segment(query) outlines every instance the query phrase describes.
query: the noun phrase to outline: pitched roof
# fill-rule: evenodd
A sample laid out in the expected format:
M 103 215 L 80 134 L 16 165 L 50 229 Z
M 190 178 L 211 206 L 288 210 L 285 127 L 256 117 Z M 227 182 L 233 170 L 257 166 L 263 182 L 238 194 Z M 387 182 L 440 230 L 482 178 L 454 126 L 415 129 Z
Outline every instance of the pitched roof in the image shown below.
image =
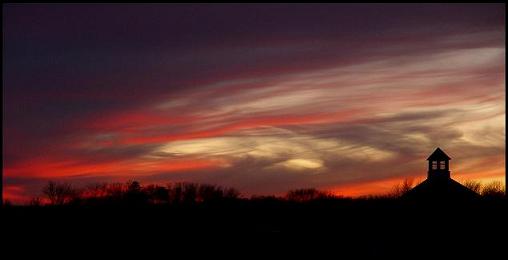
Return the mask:
M 451 160 L 451 158 L 446 154 L 438 147 L 427 159 L 428 160 L 441 160 L 439 159 Z
M 477 193 L 469 189 L 461 184 L 450 178 L 446 178 L 444 179 L 428 179 L 424 181 L 412 189 L 403 196 L 407 198 L 427 200 L 457 200 L 472 199 L 480 197 Z

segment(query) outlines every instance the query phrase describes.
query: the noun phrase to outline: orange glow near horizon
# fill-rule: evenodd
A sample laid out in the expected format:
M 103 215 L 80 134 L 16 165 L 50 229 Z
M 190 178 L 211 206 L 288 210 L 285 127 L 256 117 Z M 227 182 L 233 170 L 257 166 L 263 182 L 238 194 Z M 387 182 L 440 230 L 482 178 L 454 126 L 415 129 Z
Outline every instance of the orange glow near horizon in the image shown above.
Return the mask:
M 407 179 L 412 181 L 414 187 L 426 179 L 425 175 L 421 174 L 414 177 L 394 178 L 388 178 L 380 180 L 347 184 L 333 187 L 326 187 L 319 189 L 330 192 L 336 196 L 357 198 L 367 196 L 379 196 L 388 195 L 393 192 L 395 187 Z M 501 182 L 505 186 L 505 177 L 501 168 L 494 173 L 490 172 L 486 174 L 482 173 L 476 173 L 463 176 L 454 179 L 462 183 L 466 180 L 472 180 L 477 181 L 484 185 L 494 182 Z M 27 202 L 34 197 L 27 194 L 21 185 L 5 185 L 3 191 L 3 198 L 14 203 L 22 204 Z M 212 167 L 218 167 L 216 163 L 204 162 L 182 162 L 179 164 L 174 164 L 165 168 L 163 167 L 157 168 L 157 170 L 175 171 L 182 170 L 204 169 Z M 169 182 L 149 182 L 140 184 L 145 185 L 153 184 L 164 185 Z M 130 179 L 128 175 L 120 175 L 116 177 L 123 177 L 124 181 Z M 250 194 L 242 194 L 248 197 Z M 281 195 L 286 194 L 281 192 Z
M 391 192 L 393 192 L 395 187 L 403 183 L 405 179 L 412 181 L 414 187 L 426 179 L 426 175 L 422 174 L 415 177 L 393 178 L 389 178 L 381 180 L 348 184 L 325 189 L 335 195 L 349 197 L 360 197 L 374 195 L 372 196 L 381 195 L 387 195 Z M 452 178 L 461 183 L 467 180 L 472 180 L 480 182 L 483 186 L 493 182 L 501 182 L 505 186 L 505 176 L 502 169 L 498 169 L 495 173 L 479 173 L 464 175 L 466 176 L 456 177 L 452 176 Z

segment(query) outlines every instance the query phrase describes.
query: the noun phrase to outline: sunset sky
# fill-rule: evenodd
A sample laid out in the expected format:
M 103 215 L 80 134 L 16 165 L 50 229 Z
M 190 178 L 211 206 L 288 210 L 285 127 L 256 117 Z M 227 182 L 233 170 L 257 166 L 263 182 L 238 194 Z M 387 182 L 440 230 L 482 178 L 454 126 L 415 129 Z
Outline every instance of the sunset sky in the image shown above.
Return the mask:
M 459 181 L 472 179 L 486 182 L 505 179 L 505 4 L 436 4 L 426 5 L 372 4 L 350 5 L 342 4 L 202 5 L 119 5 L 3 4 L 3 197 L 15 201 L 22 201 L 38 194 L 47 180 L 68 181 L 79 187 L 93 182 L 139 180 L 142 184 L 187 181 L 235 187 L 245 195 L 283 194 L 290 189 L 313 187 L 349 196 L 383 193 L 405 178 L 423 180 L 426 176 L 428 155 L 439 145 L 451 158 L 451 177 Z

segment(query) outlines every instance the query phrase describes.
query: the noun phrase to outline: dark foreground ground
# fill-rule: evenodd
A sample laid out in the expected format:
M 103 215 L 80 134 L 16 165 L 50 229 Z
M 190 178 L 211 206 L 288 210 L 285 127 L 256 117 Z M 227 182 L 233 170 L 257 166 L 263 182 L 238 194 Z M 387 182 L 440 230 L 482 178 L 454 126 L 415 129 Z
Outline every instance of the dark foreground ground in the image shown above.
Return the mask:
M 394 200 L 336 200 L 301 203 L 273 200 L 254 201 L 242 200 L 212 204 L 168 206 L 136 206 L 126 207 L 112 206 L 90 207 L 10 207 L 2 209 L 2 236 L 3 252 L 22 254 L 38 248 L 51 249 L 57 252 L 59 248 L 75 248 L 75 252 L 88 253 L 98 248 L 117 250 L 124 253 L 149 252 L 183 253 L 193 257 L 197 254 L 214 254 L 225 255 L 237 250 L 244 253 L 234 258 L 242 259 L 256 255 L 266 258 L 272 258 L 268 251 L 275 250 L 286 259 L 291 255 L 308 254 L 313 255 L 313 259 L 320 259 L 319 255 L 332 254 L 334 260 L 342 256 L 367 257 L 403 257 L 408 259 L 421 258 L 439 259 L 443 257 L 479 257 L 483 259 L 492 259 L 505 252 L 507 241 L 507 208 L 505 199 L 470 203 L 411 203 Z M 205 251 L 204 247 L 212 247 L 213 251 Z

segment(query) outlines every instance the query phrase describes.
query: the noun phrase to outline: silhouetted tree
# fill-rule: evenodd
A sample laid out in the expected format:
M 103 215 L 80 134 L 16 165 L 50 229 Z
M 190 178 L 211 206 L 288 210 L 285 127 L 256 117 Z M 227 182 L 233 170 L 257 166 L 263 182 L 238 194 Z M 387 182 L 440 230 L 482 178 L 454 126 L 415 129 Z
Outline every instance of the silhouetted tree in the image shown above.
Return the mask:
M 183 201 L 182 202 L 186 204 L 191 204 L 196 202 L 197 197 L 198 185 L 194 183 L 183 183 L 182 186 L 183 186 L 182 193 L 183 197 Z
M 103 198 L 109 195 L 108 192 L 108 184 L 106 183 L 92 183 L 94 184 L 89 184 L 85 189 L 82 195 L 86 198 L 92 198 L 96 199 L 99 198 Z
M 122 183 L 110 183 L 112 184 L 107 184 L 105 187 L 108 198 L 109 197 L 113 199 L 122 199 L 124 195 L 127 191 L 127 186 Z
M 127 184 L 127 192 L 131 192 L 136 193 L 141 191 L 141 186 L 139 182 L 137 181 L 128 181 Z
M 151 203 L 156 204 L 164 203 L 168 203 L 169 201 L 169 192 L 168 188 L 162 186 L 154 185 L 147 185 L 149 186 L 143 188 L 143 192 L 146 193 Z
M 51 181 L 45 186 L 44 185 L 42 192 L 48 199 L 51 205 L 62 205 L 68 203 L 79 195 L 77 190 L 73 189 L 71 185 L 67 183 L 58 183 Z
M 481 182 L 472 180 L 466 180 L 463 184 L 464 186 L 473 191 L 479 194 L 480 194 L 482 187 Z
M 36 197 L 32 198 L 29 202 L 29 205 L 32 206 L 37 207 L 42 205 L 42 201 L 40 197 Z
M 200 184 L 198 190 L 198 201 L 202 202 L 221 201 L 219 200 L 230 199 L 234 199 L 238 198 L 240 194 L 236 189 L 230 188 L 224 188 L 219 186 L 204 184 Z
M 401 184 L 397 184 L 393 187 L 392 191 L 391 196 L 396 198 L 402 196 L 414 187 L 414 183 L 413 179 L 404 179 L 404 180 Z
M 182 192 L 183 188 L 181 183 L 177 183 L 175 184 L 169 184 L 168 186 L 170 197 L 170 199 L 171 203 L 176 204 L 177 204 L 181 203 L 183 199 L 181 198 L 183 197 Z
M 298 189 L 289 191 L 286 195 L 286 199 L 291 201 L 304 202 L 318 199 L 322 199 L 332 197 L 332 195 L 326 192 L 320 191 L 314 188 L 308 188 L 304 189 Z
M 233 188 L 225 188 L 223 192 L 225 200 L 226 199 L 235 199 L 239 198 L 241 194 L 240 193 L 239 191 Z
M 501 198 L 505 196 L 505 189 L 501 181 L 493 181 L 493 182 L 486 184 L 483 188 L 481 192 L 481 194 L 483 197 L 492 198 Z
M 127 189 L 125 193 L 124 199 L 127 204 L 136 204 L 134 205 L 144 204 L 148 202 L 148 196 L 142 190 L 140 183 L 137 181 L 128 181 L 126 185 L 127 185 Z
M 200 185 L 198 192 L 198 200 L 202 202 L 216 201 L 217 200 L 221 199 L 223 195 L 222 191 L 218 191 L 216 186 L 212 185 L 208 185 L 207 184 L 203 185 Z

